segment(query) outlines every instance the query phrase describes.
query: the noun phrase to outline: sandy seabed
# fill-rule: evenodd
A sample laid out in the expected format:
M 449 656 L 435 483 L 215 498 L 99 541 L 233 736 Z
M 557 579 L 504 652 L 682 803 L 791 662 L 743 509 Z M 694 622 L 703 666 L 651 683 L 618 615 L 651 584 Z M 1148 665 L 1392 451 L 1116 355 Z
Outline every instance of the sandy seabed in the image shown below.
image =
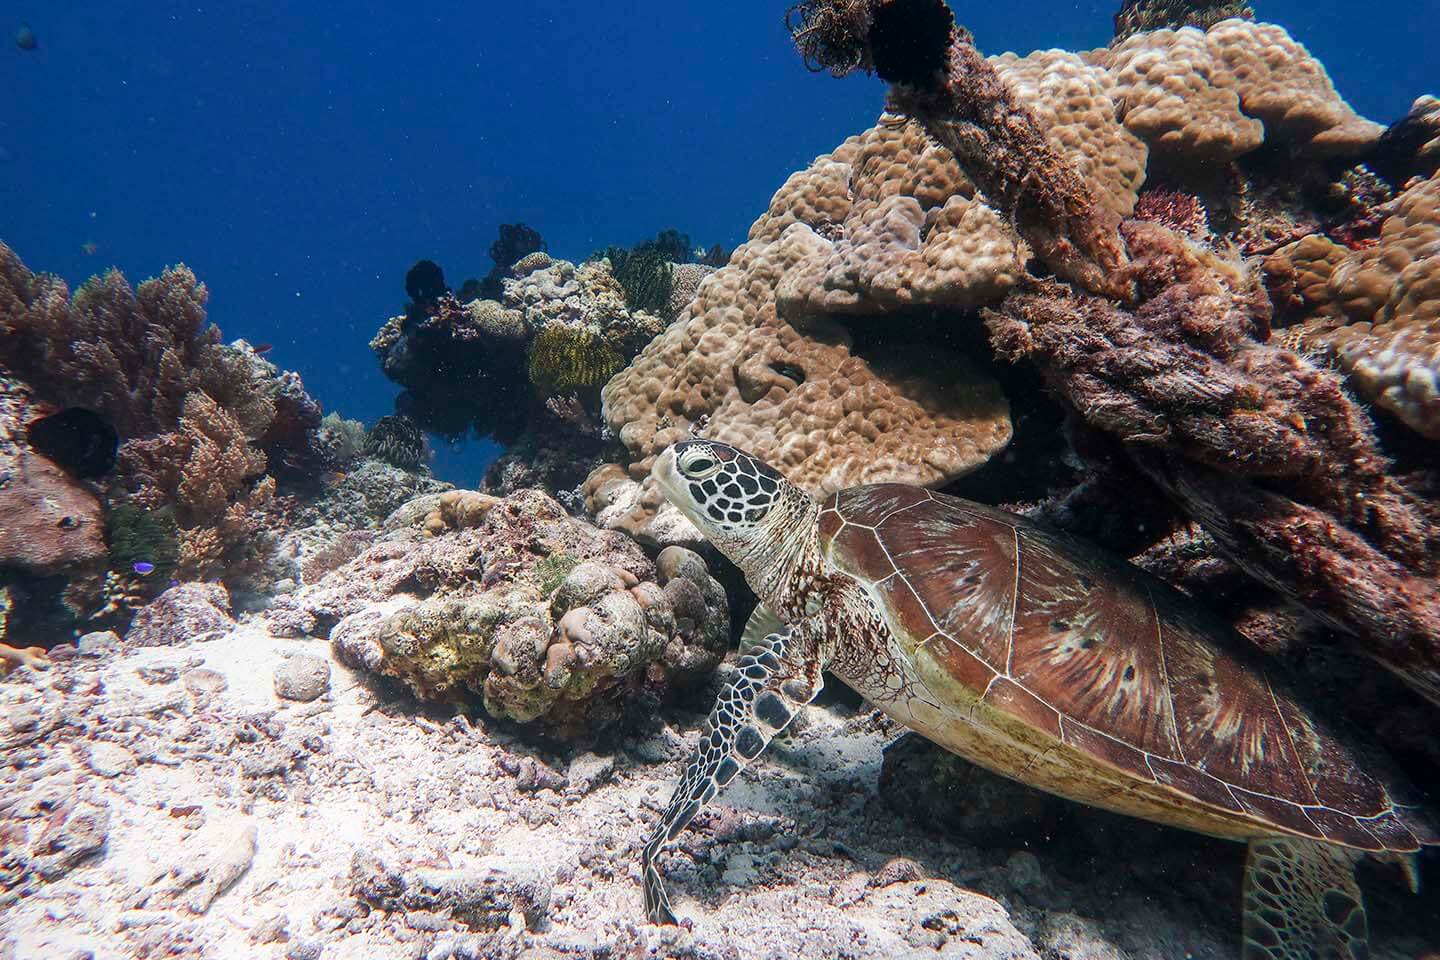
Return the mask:
M 699 818 L 662 861 L 684 928 L 642 924 L 637 855 L 647 829 L 665 803 L 701 717 L 687 712 L 597 752 L 547 752 L 529 744 L 515 728 L 431 712 L 333 661 L 327 643 L 272 638 L 256 619 L 230 632 L 169 646 L 137 648 L 101 641 L 41 672 L 22 667 L 0 683 L 0 738 L 6 762 L 0 776 L 0 959 L 148 958 L 589 958 L 987 958 L 1220 960 L 1237 956 L 1240 848 L 1087 811 L 1072 816 L 1115 855 L 1075 857 L 1073 844 L 979 847 L 903 811 L 924 786 L 892 776 L 879 796 L 884 748 L 901 732 L 872 711 L 837 702 L 814 707 Z M 1379 959 L 1415 958 L 1437 926 L 1393 878 L 1379 869 L 1364 873 Z

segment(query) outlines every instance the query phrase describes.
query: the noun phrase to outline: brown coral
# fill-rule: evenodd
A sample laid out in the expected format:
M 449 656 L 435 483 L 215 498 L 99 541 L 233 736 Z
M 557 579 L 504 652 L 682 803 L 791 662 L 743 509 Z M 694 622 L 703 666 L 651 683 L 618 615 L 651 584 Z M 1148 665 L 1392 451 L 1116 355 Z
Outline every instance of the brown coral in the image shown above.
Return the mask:
M 1288 340 L 1301 348 L 1334 355 L 1361 395 L 1387 409 L 1424 436 L 1440 439 L 1440 173 L 1404 192 L 1390 207 L 1375 245 L 1352 251 L 1316 234 L 1286 246 L 1267 259 L 1264 269 L 1295 298 L 1297 309 L 1309 319 L 1288 333 Z
M 1301 155 L 1321 157 L 1361 151 L 1377 142 L 1384 128 L 1358 116 L 1336 92 L 1322 66 L 1280 26 L 1229 18 L 1203 32 L 1193 27 L 1136 34 L 1095 56 L 1096 62 L 1110 69 L 1126 127 L 1173 160 L 1190 164 L 1229 161 L 1267 142 L 1285 143 Z
M 1007 405 L 995 384 L 957 356 L 933 352 L 927 365 L 906 367 L 899 355 L 857 356 L 851 334 L 832 322 L 811 316 L 800 330 L 777 313 L 777 294 L 788 272 L 829 256 L 833 247 L 809 224 L 794 221 L 773 241 L 764 240 L 774 219 L 769 213 L 751 230 L 756 237 L 733 253 L 730 264 L 709 278 L 686 313 L 603 390 L 605 418 L 632 453 L 632 474 L 644 477 L 655 454 L 708 422 L 707 435 L 753 449 L 803 486 L 818 492 L 883 478 L 934 484 L 974 468 L 1010 439 Z M 838 176 L 844 168 L 823 157 L 815 166 Z M 824 173 L 814 179 L 821 194 L 829 191 Z
M 322 580 L 278 601 L 269 615 L 275 628 L 326 634 L 347 662 L 398 679 L 422 698 L 445 701 L 480 694 L 489 713 L 568 737 L 589 737 L 667 687 L 714 668 L 730 636 L 724 589 L 709 574 L 702 558 L 688 550 L 664 552 L 654 564 L 633 540 L 569 516 L 556 500 L 530 489 L 499 500 L 457 490 L 446 506 L 487 505 L 480 523 L 427 535 L 406 530 L 387 536 Z

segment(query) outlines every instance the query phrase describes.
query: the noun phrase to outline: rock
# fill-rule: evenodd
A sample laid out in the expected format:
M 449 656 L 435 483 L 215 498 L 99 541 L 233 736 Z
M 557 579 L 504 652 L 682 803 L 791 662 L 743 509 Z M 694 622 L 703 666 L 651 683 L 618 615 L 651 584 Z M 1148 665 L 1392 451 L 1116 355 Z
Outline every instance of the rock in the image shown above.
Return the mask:
M 194 699 L 198 707 L 205 707 L 217 696 L 228 688 L 228 682 L 222 674 L 212 668 L 198 667 L 186 671 L 181 678 L 182 686 Z
M 51 576 L 101 562 L 106 555 L 103 514 L 97 497 L 48 458 L 8 443 L 0 448 L 0 567 L 20 570 L 33 576 Z
M 220 845 L 210 850 L 197 867 L 183 869 L 180 875 L 180 887 L 194 887 L 183 899 L 191 913 L 204 914 L 216 898 L 238 880 L 249 868 L 255 855 L 258 831 L 254 822 L 248 822 Z
M 126 644 L 132 646 L 160 646 L 192 641 L 211 634 L 228 632 L 235 627 L 228 590 L 220 583 L 184 583 L 171 588 L 138 611 L 125 637 Z
M 561 738 L 589 737 L 620 719 L 627 710 L 715 667 L 729 642 L 729 616 L 724 591 L 695 553 L 672 554 L 662 574 L 634 541 L 571 516 L 557 501 L 533 489 L 498 499 L 459 491 L 444 496 L 452 509 L 472 505 L 464 525 L 441 524 L 427 536 L 404 530 L 378 542 L 347 564 L 271 607 L 272 624 L 281 610 L 286 630 L 308 609 L 314 624 L 332 623 L 328 638 L 342 662 L 400 680 L 421 699 L 454 703 L 479 693 L 491 715 L 538 726 Z
M 111 815 L 109 804 L 90 800 L 66 801 L 44 820 L 27 854 L 21 854 L 22 873 L 47 882 L 59 879 L 88 858 L 102 853 L 108 840 Z M 11 855 L 7 849 L 7 861 Z
M 116 744 L 102 741 L 90 745 L 86 761 L 89 768 L 99 775 L 108 778 L 113 778 L 133 771 L 136 767 L 136 761 L 131 752 Z
M 1125 960 L 1126 955 L 1103 936 L 1092 921 L 1067 913 L 1048 915 L 1041 925 L 1035 940 L 1036 945 L 1045 951 L 1045 956 L 1059 960 Z
M 541 926 L 549 912 L 552 887 L 551 880 L 537 869 L 521 868 L 495 858 L 485 858 L 469 868 L 443 869 L 423 867 L 397 869 L 367 851 L 357 851 L 352 859 L 350 873 L 352 894 L 359 900 L 373 907 L 391 912 L 404 910 L 444 911 L 471 930 L 493 930 L 507 926 L 512 913 L 517 912 L 523 917 L 527 929 L 534 930 Z
M 120 648 L 122 640 L 114 631 L 94 631 L 80 637 L 76 644 L 80 655 L 88 657 L 101 657 L 111 654 Z
M 251 929 L 249 936 L 249 941 L 254 944 L 265 944 L 284 940 L 287 936 L 288 916 L 283 913 L 277 913 L 262 920 Z
M 918 881 L 923 877 L 922 869 L 915 861 L 904 857 L 895 857 L 886 862 L 880 870 L 876 872 L 869 882 L 871 887 L 884 887 L 899 883 Z
M 290 944 L 284 955 L 287 960 L 320 960 L 323 953 L 323 944 L 317 940 L 296 940 Z
M 589 752 L 578 754 L 570 763 L 566 775 L 569 790 L 574 793 L 585 794 L 609 781 L 614 774 L 615 764 L 613 757 L 599 755 Z
M 310 654 L 293 654 L 278 666 L 274 670 L 274 688 L 276 695 L 284 699 L 300 702 L 313 701 L 328 692 L 330 683 L 330 664 L 326 659 Z

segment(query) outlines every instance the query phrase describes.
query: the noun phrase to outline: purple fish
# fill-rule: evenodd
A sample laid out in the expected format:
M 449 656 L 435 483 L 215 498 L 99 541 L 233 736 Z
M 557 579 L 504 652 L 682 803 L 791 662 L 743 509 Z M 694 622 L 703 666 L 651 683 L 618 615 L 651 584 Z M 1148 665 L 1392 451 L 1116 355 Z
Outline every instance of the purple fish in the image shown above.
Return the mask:
M 144 561 L 135 561 L 132 566 L 132 570 L 137 574 L 144 576 L 148 575 L 155 570 L 155 564 Z

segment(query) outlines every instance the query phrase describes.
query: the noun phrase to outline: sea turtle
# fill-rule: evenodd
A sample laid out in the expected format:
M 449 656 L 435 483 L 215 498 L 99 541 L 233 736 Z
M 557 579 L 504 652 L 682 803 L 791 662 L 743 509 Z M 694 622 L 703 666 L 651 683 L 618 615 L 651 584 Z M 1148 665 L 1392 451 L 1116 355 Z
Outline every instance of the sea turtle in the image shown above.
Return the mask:
M 675 923 L 655 862 L 659 851 L 820 689 L 826 669 L 896 720 L 976 764 L 1075 801 L 1249 844 L 1244 881 L 1244 960 L 1358 960 L 1368 955 L 1366 917 L 1352 868 L 1362 851 L 1397 860 L 1415 877 L 1413 851 L 1440 842 L 1440 830 L 1372 750 L 1360 748 L 1308 713 L 1235 640 L 1229 629 L 1185 596 L 1117 558 L 996 509 L 905 484 L 876 484 L 845 489 L 819 503 L 758 459 L 720 442 L 687 439 L 664 451 L 652 473 L 669 499 L 743 572 L 763 604 L 749 622 L 737 679 L 722 693 L 674 795 L 642 850 L 647 919 Z

